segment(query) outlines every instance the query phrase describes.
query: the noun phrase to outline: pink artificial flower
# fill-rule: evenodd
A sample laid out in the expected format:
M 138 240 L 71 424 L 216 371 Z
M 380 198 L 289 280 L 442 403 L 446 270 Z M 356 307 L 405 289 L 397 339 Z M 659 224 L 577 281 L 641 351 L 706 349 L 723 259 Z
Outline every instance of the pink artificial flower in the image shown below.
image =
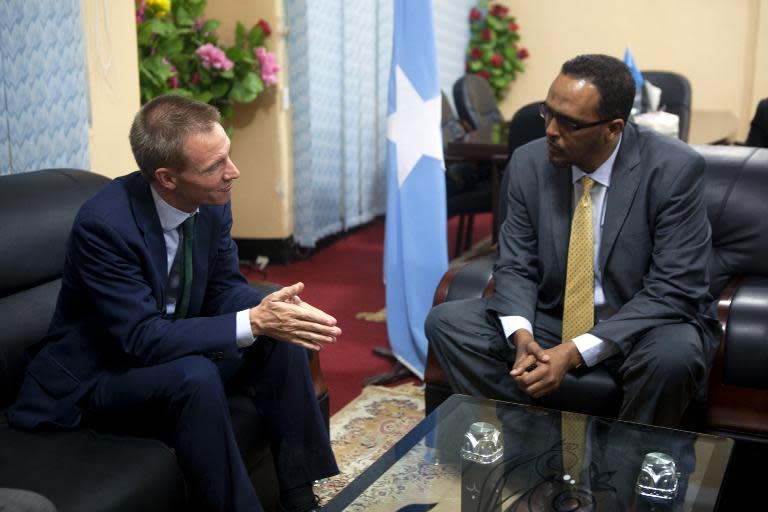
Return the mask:
M 277 83 L 277 73 L 280 69 L 276 62 L 276 57 L 274 53 L 268 51 L 263 47 L 256 47 L 254 52 L 260 63 L 261 73 L 261 78 L 267 86 L 273 85 Z
M 136 23 L 140 23 L 144 21 L 145 17 L 145 1 L 147 0 L 141 0 L 138 8 L 136 14 Z
M 228 59 L 223 51 L 209 42 L 199 47 L 195 52 L 200 58 L 205 69 L 229 70 L 232 69 L 234 65 L 232 61 Z
M 191 77 L 191 83 L 194 85 L 198 85 L 201 81 L 199 74 L 195 72 Z
M 205 22 L 205 20 L 203 16 L 199 16 L 194 22 L 193 26 L 193 30 L 196 32 L 200 32 L 202 29 Z

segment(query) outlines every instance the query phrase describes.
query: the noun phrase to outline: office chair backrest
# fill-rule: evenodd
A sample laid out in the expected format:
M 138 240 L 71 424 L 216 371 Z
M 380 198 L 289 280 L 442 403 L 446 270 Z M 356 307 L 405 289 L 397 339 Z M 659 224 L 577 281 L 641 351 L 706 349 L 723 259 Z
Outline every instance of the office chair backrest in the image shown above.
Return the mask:
M 662 90 L 660 105 L 665 111 L 679 116 L 679 136 L 680 140 L 687 142 L 689 137 L 691 110 L 691 96 L 692 96 L 690 83 L 686 77 L 677 73 L 662 71 L 642 71 L 643 77 Z
M 541 102 L 537 101 L 526 105 L 519 109 L 514 115 L 509 124 L 508 146 L 510 158 L 517 148 L 529 142 L 545 136 L 545 129 L 544 122 L 539 113 L 539 106 Z M 506 215 L 506 191 L 508 183 L 508 173 L 505 172 L 501 181 L 499 193 L 499 228 Z
M 750 125 L 750 130 L 745 145 L 755 147 L 768 147 L 768 98 L 764 98 L 759 103 L 757 107 L 753 118 Z
M 474 129 L 487 124 L 504 121 L 503 117 L 497 106 L 494 95 L 487 81 L 478 75 L 470 74 L 462 77 L 455 82 L 453 88 L 453 96 L 459 118 L 466 122 Z
M 541 102 L 537 101 L 526 105 L 519 109 L 514 115 L 509 124 L 508 146 L 510 157 L 516 148 L 538 138 L 545 137 L 545 129 L 544 122 L 539 113 L 539 107 Z
M 445 93 L 441 91 L 442 102 L 441 125 L 443 144 L 460 138 L 466 134 L 466 131 L 460 120 L 456 117 Z

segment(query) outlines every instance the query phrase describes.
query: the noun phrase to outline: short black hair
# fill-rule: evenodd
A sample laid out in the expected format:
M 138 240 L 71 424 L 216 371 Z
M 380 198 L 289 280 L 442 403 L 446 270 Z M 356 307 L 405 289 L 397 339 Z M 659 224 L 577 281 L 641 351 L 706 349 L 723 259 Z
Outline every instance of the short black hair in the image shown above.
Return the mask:
M 562 65 L 561 73 L 570 77 L 588 80 L 596 87 L 600 95 L 597 114 L 602 119 L 622 119 L 627 122 L 634 102 L 635 90 L 635 83 L 628 66 L 618 59 L 607 55 L 597 54 L 584 54 L 569 60 Z
M 182 172 L 188 164 L 184 147 L 186 138 L 192 134 L 209 132 L 220 119 L 220 115 L 216 107 L 177 95 L 167 94 L 155 98 L 143 106 L 134 118 L 129 137 L 134 157 L 144 177 L 150 182 L 154 180 L 154 173 L 158 168 L 167 167 Z

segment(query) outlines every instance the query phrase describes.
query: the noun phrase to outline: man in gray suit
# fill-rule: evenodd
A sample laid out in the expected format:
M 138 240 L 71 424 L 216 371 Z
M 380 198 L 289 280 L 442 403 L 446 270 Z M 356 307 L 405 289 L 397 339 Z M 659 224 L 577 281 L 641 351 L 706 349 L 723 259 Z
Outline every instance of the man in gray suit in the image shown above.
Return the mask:
M 603 365 L 623 382 L 623 398 L 619 418 L 657 425 L 677 426 L 688 403 L 705 380 L 716 346 L 717 321 L 706 313 L 712 301 L 708 291 L 707 263 L 710 251 L 710 229 L 703 200 L 703 159 L 688 146 L 672 138 L 636 128 L 627 122 L 636 90 L 630 71 L 620 60 L 604 55 L 581 55 L 565 63 L 540 108 L 547 135 L 516 150 L 508 166 L 507 213 L 499 233 L 499 258 L 494 269 L 495 292 L 488 298 L 443 303 L 432 310 L 426 324 L 427 337 L 455 392 L 526 403 L 555 391 L 570 368 Z M 577 202 L 586 195 L 591 201 L 593 273 L 593 285 L 594 317 L 582 334 L 561 339 L 571 222 Z

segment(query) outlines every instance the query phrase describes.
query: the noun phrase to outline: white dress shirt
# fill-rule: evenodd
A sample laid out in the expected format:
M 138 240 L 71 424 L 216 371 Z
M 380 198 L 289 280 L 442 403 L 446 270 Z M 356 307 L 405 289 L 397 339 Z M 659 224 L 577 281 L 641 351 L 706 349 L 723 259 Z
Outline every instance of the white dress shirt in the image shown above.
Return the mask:
M 179 245 L 181 236 L 178 229 L 181 224 L 188 218 L 198 213 L 199 209 L 190 214 L 177 209 L 166 202 L 155 190 L 154 186 L 150 186 L 153 199 L 159 218 L 165 241 L 167 261 L 167 270 L 169 277 Z M 251 330 L 248 309 L 236 313 L 236 344 L 241 348 L 250 346 L 255 340 Z M 176 297 L 172 294 L 167 294 L 166 312 L 170 317 L 174 314 L 176 306 Z
M 599 307 L 606 303 L 601 281 L 601 270 L 598 264 L 599 258 L 599 251 L 604 221 L 607 191 L 610 186 L 611 175 L 621 140 L 607 160 L 591 173 L 586 173 L 575 166 L 571 166 L 572 180 L 574 185 L 573 189 L 572 212 L 584 189 L 579 181 L 584 175 L 589 175 L 595 183 L 590 192 L 592 203 L 594 258 L 594 306 Z M 586 366 L 592 366 L 616 353 L 618 349 L 614 343 L 597 337 L 588 333 L 572 338 Z M 531 333 L 533 332 L 530 320 L 520 316 L 499 316 L 505 334 L 507 338 L 520 328 L 525 329 Z

